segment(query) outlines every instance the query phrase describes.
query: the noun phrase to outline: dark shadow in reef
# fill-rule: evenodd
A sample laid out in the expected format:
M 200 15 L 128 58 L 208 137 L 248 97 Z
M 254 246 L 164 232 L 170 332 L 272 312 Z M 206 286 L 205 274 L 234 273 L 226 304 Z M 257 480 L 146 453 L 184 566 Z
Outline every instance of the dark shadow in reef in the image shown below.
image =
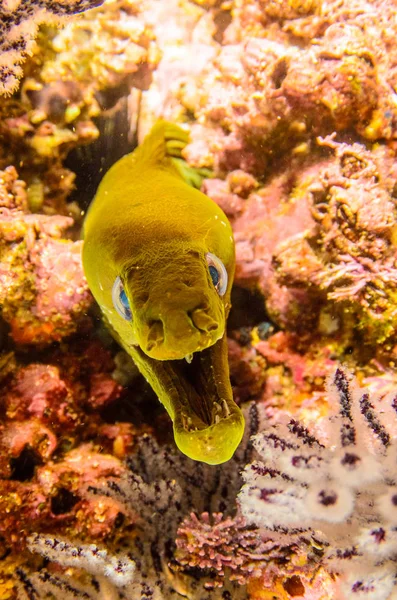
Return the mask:
M 97 98 L 104 112 L 103 116 L 93 119 L 99 131 L 98 139 L 88 145 L 73 149 L 68 155 L 64 163 L 65 167 L 71 170 L 76 174 L 75 189 L 68 198 L 69 202 L 76 201 L 84 212 L 89 206 L 104 175 L 112 165 L 125 155 L 133 151 L 137 145 L 135 137 L 130 135 L 130 125 L 127 95 L 120 98 L 120 90 L 112 96 L 103 94 Z M 118 99 L 113 106 L 114 98 Z
M 265 303 L 263 295 L 254 290 L 252 291 L 241 287 L 235 286 L 232 289 L 231 299 L 232 307 L 229 316 L 227 326 L 228 332 L 243 327 L 253 327 L 263 322 L 270 320 L 265 308 Z

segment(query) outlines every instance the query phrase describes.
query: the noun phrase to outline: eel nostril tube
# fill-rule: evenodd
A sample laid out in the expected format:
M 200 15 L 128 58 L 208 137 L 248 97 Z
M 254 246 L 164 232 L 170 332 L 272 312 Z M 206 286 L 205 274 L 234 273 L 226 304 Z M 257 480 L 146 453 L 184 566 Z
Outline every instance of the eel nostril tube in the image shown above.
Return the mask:
M 154 320 L 149 323 L 149 332 L 147 338 L 147 343 L 146 347 L 147 351 L 151 351 L 154 347 L 160 345 L 164 340 L 164 327 L 162 321 L 158 320 Z
M 218 324 L 216 320 L 208 313 L 207 309 L 198 308 L 193 311 L 189 315 L 195 327 L 201 331 L 210 332 L 214 331 L 218 329 Z

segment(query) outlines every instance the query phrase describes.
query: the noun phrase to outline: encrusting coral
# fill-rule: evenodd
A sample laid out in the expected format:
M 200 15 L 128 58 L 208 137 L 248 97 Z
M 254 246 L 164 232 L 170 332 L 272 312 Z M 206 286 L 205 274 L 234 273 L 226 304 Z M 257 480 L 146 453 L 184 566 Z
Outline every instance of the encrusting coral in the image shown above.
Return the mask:
M 326 137 L 320 144 L 333 149 L 335 156 L 329 160 L 307 169 L 298 179 L 292 196 L 306 203 L 307 199 L 315 225 L 285 240 L 274 249 L 273 258 L 277 282 L 307 289 L 312 293 L 316 290 L 326 293 L 326 298 L 342 305 L 346 314 L 353 315 L 368 339 L 382 341 L 394 333 L 396 329 L 397 255 L 395 222 L 397 213 L 395 194 L 395 180 L 397 173 L 397 164 L 393 152 L 381 147 L 371 152 L 359 144 L 343 144 Z
M 337 143 L 332 137 L 318 140 L 319 150 L 328 149 L 332 156 L 320 156 L 316 163 L 311 157 L 301 165 L 298 174 L 295 166 L 274 177 L 265 185 L 249 194 L 239 211 L 231 215 L 236 241 L 237 265 L 236 282 L 244 287 L 258 286 L 264 296 L 269 314 L 280 326 L 304 331 L 310 322 L 316 324 L 323 310 L 334 313 L 334 329 L 343 328 L 343 322 L 355 320 L 368 341 L 383 341 L 393 334 L 396 328 L 395 296 L 396 292 L 396 258 L 395 224 L 396 214 L 395 183 L 397 164 L 393 151 L 382 146 L 370 151 L 360 144 Z M 204 181 L 206 192 L 216 201 L 235 207 L 234 195 L 226 181 L 224 199 L 219 196 L 219 179 Z M 303 317 L 301 312 L 303 305 L 310 309 Z
M 382 0 L 371 2 L 330 0 L 326 2 L 263 2 L 259 0 L 235 1 L 229 26 L 221 33 L 222 46 L 212 62 L 205 66 L 200 75 L 181 82 L 178 99 L 198 119 L 192 128 L 193 143 L 185 152 L 191 163 L 200 166 L 213 166 L 222 172 L 238 168 L 260 175 L 272 168 L 275 158 L 286 151 L 307 153 L 315 136 L 345 130 L 353 131 L 372 141 L 380 138 L 392 140 L 396 129 L 397 115 L 393 92 L 397 55 L 392 49 L 397 25 L 394 8 Z M 218 8 L 212 8 L 214 20 Z
M 114 364 L 109 353 L 96 340 L 90 339 L 41 356 L 42 361 L 24 366 L 15 361 L 2 383 L 3 389 L 1 406 L 2 414 L 0 452 L 1 526 L 2 542 L 9 551 L 24 547 L 26 538 L 39 524 L 78 535 L 83 538 L 92 534 L 98 540 L 113 534 L 120 512 L 115 502 L 83 498 L 81 492 L 84 486 L 94 482 L 101 476 L 119 476 L 126 469 L 121 461 L 133 448 L 137 431 L 130 423 L 110 424 L 97 412 L 120 398 L 121 388 L 111 377 Z
M 74 242 L 60 238 L 64 231 L 73 225 L 73 220 L 69 217 L 32 214 L 27 209 L 27 197 L 25 183 L 18 179 L 16 170 L 11 166 L 4 171 L 0 171 L 0 193 L 1 203 L 0 226 L 1 235 L 0 250 L 0 301 L 2 308 L 2 317 L 11 326 L 11 335 L 16 343 L 29 344 L 45 344 L 62 338 L 76 331 L 92 301 L 81 266 L 81 256 L 82 242 Z

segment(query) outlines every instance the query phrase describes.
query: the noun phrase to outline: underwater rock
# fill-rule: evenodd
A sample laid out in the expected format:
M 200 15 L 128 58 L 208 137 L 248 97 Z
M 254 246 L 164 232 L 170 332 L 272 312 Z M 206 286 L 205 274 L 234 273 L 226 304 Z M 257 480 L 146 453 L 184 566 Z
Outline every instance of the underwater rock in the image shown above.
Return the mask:
M 97 411 L 116 400 L 121 391 L 120 386 L 111 380 L 110 374 L 115 367 L 110 354 L 97 341 L 80 341 L 41 354 L 42 363 L 31 363 L 25 366 L 14 360 L 3 381 L 0 453 L 0 516 L 3 526 L 1 533 L 6 553 L 15 557 L 15 550 L 25 548 L 26 537 L 42 524 L 44 529 L 53 527 L 58 531 L 98 540 L 114 536 L 121 526 L 120 506 L 111 499 L 99 499 L 83 494 L 86 486 L 95 483 L 102 476 L 120 476 L 125 469 L 121 461 L 134 447 L 138 430 L 130 423 L 107 423 Z M 129 520 L 123 518 L 126 527 Z
M 232 223 L 236 245 L 236 284 L 247 289 L 259 290 L 264 297 L 267 313 L 277 325 L 303 333 L 323 328 L 325 311 L 332 315 L 333 332 L 352 327 L 359 328 L 367 342 L 381 342 L 394 335 L 396 328 L 396 265 L 395 222 L 396 218 L 395 181 L 397 165 L 393 150 L 380 146 L 373 150 L 366 149 L 364 145 L 339 143 L 332 136 L 318 139 L 317 153 L 298 163 L 293 163 L 280 174 L 277 173 L 264 184 L 250 192 L 245 198 L 231 191 L 228 183 L 231 172 L 226 180 L 204 180 L 203 189 L 225 209 Z
M 45 60 L 39 77 L 43 84 L 74 87 L 71 104 L 66 106 L 62 112 L 65 123 L 71 123 L 78 114 L 79 102 L 88 107 L 102 105 L 100 100 L 95 101 L 94 96 L 99 92 L 112 94 L 114 104 L 120 96 L 119 88 L 124 87 L 127 94 L 132 86 L 142 90 L 149 88 L 152 73 L 160 58 L 151 28 L 141 16 L 141 3 L 137 0 L 115 0 L 93 10 L 68 24 L 51 40 L 51 48 L 54 54 L 53 58 Z
M 205 66 L 214 56 L 217 51 L 217 45 L 212 36 L 214 28 L 212 21 L 204 10 L 198 6 L 194 6 L 190 0 L 169 0 L 165 3 L 160 0 L 147 0 L 138 3 L 142 11 L 142 18 L 152 29 L 162 58 L 153 74 L 153 79 L 149 88 L 139 99 L 138 108 L 134 110 L 136 121 L 136 137 L 141 143 L 160 117 L 173 122 L 179 122 L 184 119 L 185 109 L 180 105 L 179 94 L 187 95 L 189 83 L 192 78 L 198 77 Z M 192 111 L 196 103 L 195 89 L 193 95 L 186 102 L 190 101 Z
M 386 139 L 392 141 L 396 134 L 397 114 L 393 92 L 397 58 L 393 43 L 397 29 L 395 11 L 380 0 L 359 2 L 332 0 L 325 2 L 263 2 L 259 0 L 235 3 L 229 23 L 221 38 L 221 45 L 213 58 L 200 71 L 173 81 L 172 91 L 175 104 L 180 106 L 179 117 L 192 122 L 192 142 L 183 153 L 191 165 L 213 167 L 219 174 L 239 168 L 259 176 L 269 172 L 277 158 L 289 152 L 307 154 L 316 136 L 348 130 L 370 140 Z M 215 29 L 218 8 L 207 6 Z
M 397 253 L 395 238 L 396 205 L 394 186 L 394 179 L 397 173 L 397 163 L 392 152 L 380 147 L 371 152 L 359 144 L 339 144 L 328 138 L 319 142 L 333 149 L 334 157 L 302 172 L 295 187 L 294 194 L 299 197 L 308 199 L 315 225 L 281 243 L 274 249 L 273 264 L 278 282 L 285 285 L 296 286 L 325 295 L 326 299 L 342 306 L 344 314 L 352 316 L 368 341 L 383 341 L 396 332 Z
M 313 225 L 313 220 L 307 198 L 302 195 L 294 195 L 295 171 L 293 166 L 283 174 L 272 178 L 268 184 L 255 189 L 244 199 L 239 196 L 241 209 L 232 215 L 233 209 L 227 210 L 232 223 L 236 247 L 236 266 L 235 283 L 244 288 L 259 290 L 265 299 L 267 312 L 273 321 L 280 326 L 301 330 L 307 330 L 315 324 L 321 304 L 318 294 L 294 285 L 287 286 L 279 284 L 273 266 L 273 254 L 279 243 L 289 239 Z M 223 205 L 232 207 L 237 205 L 232 192 L 220 198 L 219 193 L 219 185 L 216 190 L 209 180 L 205 180 L 204 186 L 210 196 L 218 203 L 220 199 Z M 234 176 L 232 171 L 228 177 Z

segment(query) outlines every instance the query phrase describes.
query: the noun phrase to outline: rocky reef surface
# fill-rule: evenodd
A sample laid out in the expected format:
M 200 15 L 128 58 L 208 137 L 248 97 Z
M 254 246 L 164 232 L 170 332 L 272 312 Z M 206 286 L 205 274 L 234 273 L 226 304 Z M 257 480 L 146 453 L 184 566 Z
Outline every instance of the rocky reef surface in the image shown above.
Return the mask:
M 396 567 L 397 303 L 397 8 L 388 0 L 114 0 L 103 3 L 3 0 L 0 4 L 0 344 L 0 599 L 89 598 L 254 600 L 325 599 L 391 600 L 397 593 Z M 247 428 L 243 443 L 230 463 L 215 468 L 195 463 L 174 450 L 168 419 L 132 363 L 107 333 L 88 290 L 81 264 L 81 226 L 90 193 L 109 164 L 141 140 L 159 116 L 183 124 L 192 136 L 183 158 L 206 175 L 201 189 L 220 205 L 232 223 L 236 244 L 237 266 L 229 326 L 229 357 L 234 395 L 246 414 Z M 78 14 L 58 29 L 59 16 Z

